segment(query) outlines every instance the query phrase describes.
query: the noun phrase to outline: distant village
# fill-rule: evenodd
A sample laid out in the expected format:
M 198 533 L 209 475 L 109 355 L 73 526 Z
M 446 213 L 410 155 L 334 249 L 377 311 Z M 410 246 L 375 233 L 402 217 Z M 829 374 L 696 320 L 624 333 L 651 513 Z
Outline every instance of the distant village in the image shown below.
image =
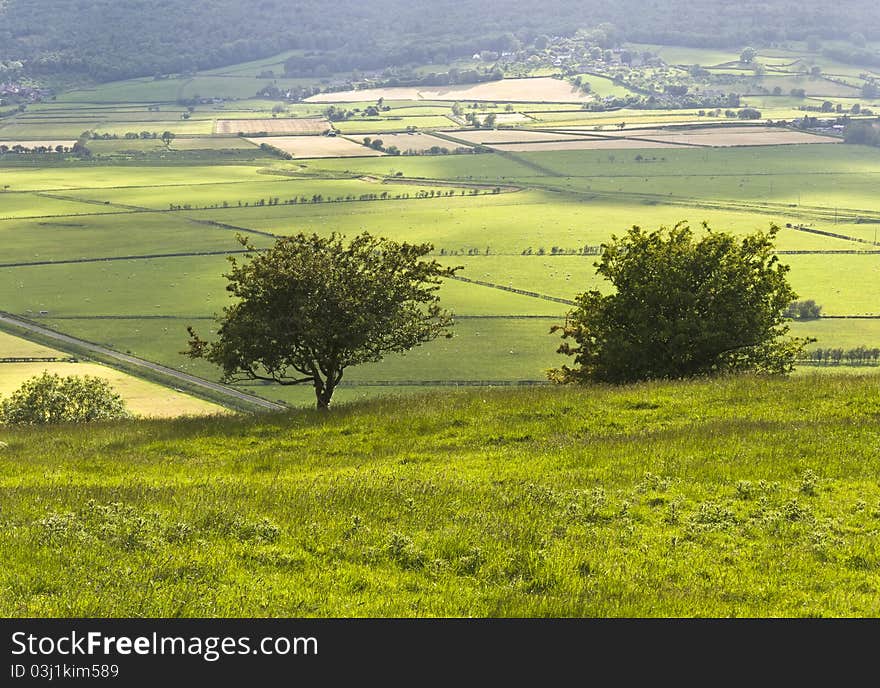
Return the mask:
M 16 105 L 39 102 L 51 96 L 51 91 L 47 89 L 21 83 L 14 81 L 9 81 L 5 82 L 0 82 L 0 106 Z

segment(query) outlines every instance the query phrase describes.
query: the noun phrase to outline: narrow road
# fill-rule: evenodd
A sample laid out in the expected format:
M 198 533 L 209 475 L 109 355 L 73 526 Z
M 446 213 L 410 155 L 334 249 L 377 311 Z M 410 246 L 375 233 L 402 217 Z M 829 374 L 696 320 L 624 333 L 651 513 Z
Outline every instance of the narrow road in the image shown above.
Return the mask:
M 130 367 L 145 369 L 169 378 L 183 382 L 195 387 L 209 390 L 268 411 L 279 411 L 287 409 L 285 405 L 267 400 L 238 390 L 226 385 L 214 382 L 130 355 L 121 353 L 100 345 L 52 330 L 4 312 L 0 312 L 0 322 L 33 332 L 63 344 L 69 344 L 120 361 Z

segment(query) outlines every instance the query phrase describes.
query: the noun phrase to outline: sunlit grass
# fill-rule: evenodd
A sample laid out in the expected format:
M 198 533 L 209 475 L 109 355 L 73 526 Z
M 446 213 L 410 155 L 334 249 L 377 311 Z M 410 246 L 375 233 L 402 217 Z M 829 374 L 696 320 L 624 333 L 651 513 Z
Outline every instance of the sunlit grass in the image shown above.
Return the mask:
M 112 424 L 93 428 L 3 431 L 0 459 L 0 615 L 20 616 L 877 616 L 880 562 L 876 534 L 880 517 L 880 379 L 827 376 L 775 381 L 750 378 L 609 388 L 490 390 L 416 396 L 340 406 L 328 415 L 304 411 L 279 416 Z

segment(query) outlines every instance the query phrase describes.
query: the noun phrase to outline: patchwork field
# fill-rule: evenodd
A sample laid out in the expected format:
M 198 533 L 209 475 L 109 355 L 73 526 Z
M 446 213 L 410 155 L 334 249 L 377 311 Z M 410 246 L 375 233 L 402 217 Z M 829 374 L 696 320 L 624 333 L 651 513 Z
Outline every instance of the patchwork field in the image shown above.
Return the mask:
M 617 135 L 663 142 L 694 145 L 722 147 L 739 146 L 755 146 L 821 143 L 841 143 L 842 139 L 829 136 L 824 136 L 803 132 L 777 128 L 747 126 L 749 127 L 711 127 L 700 129 L 690 129 L 681 131 L 657 129 L 621 131 Z
M 444 87 L 395 87 L 332 92 L 319 94 L 306 99 L 306 102 L 319 103 L 334 103 L 360 101 L 375 101 L 381 98 L 388 100 L 432 100 L 475 101 L 528 102 L 584 102 L 592 100 L 592 96 L 582 93 L 570 83 L 549 77 L 524 79 L 508 79 L 469 85 L 456 85 Z
M 476 144 L 521 143 L 556 141 L 563 139 L 580 140 L 580 137 L 574 134 L 563 134 L 555 132 L 545 132 L 532 130 L 514 129 L 486 129 L 481 130 L 452 130 L 441 132 L 450 136 Z
M 459 144 L 446 139 L 423 133 L 409 133 L 405 134 L 381 134 L 375 138 L 380 138 L 384 147 L 396 146 L 404 154 L 408 152 L 421 153 L 436 147 L 443 148 L 450 150 L 467 144 Z
M 400 240 L 432 243 L 437 260 L 464 268 L 440 290 L 443 303 L 457 314 L 454 336 L 349 372 L 337 397 L 340 401 L 453 386 L 545 384 L 545 370 L 562 362 L 550 326 L 560 322 L 577 292 L 607 286 L 596 277 L 594 263 L 601 244 L 633 224 L 647 227 L 707 221 L 712 228 L 744 233 L 777 224 L 783 227 L 776 244 L 802 298 L 814 298 L 831 318 L 794 324 L 795 333 L 819 338 L 818 346 L 877 346 L 880 336 L 880 254 L 879 151 L 868 147 L 812 144 L 839 140 L 754 123 L 723 127 L 692 110 L 583 111 L 567 82 L 545 78 L 495 81 L 464 88 L 324 95 L 344 99 L 352 117 L 333 124 L 339 136 L 304 135 L 330 125 L 322 115 L 329 101 L 284 104 L 283 117 L 270 117 L 278 102 L 254 98 L 200 105 L 190 113 L 179 105 L 70 101 L 41 104 L 0 125 L 34 140 L 51 141 L 54 130 L 77 136 L 86 128 L 122 134 L 88 142 L 94 156 L 87 164 L 60 157 L 45 165 L 19 164 L 12 155 L 0 160 L 0 237 L 6 240 L 0 268 L 0 309 L 28 316 L 47 310 L 41 320 L 58 330 L 215 380 L 218 369 L 183 357 L 187 324 L 209 334 L 213 317 L 227 302 L 224 279 L 228 254 L 241 249 L 234 236 L 246 233 L 259 248 L 270 245 L 274 237 L 301 231 L 352 235 L 365 230 Z M 512 117 L 529 128 L 456 129 L 450 112 L 454 100 L 477 116 Z M 240 388 L 294 404 L 312 404 L 312 390 L 249 384 Z M 483 144 L 494 151 L 467 155 L 425 155 L 428 150 Z M 762 111 L 794 110 L 784 96 L 762 96 Z M 387 155 L 361 144 L 364 137 L 375 138 L 407 155 Z M 361 114 L 382 94 L 389 109 L 368 117 Z M 167 146 L 160 138 L 141 138 L 143 131 L 176 133 Z M 283 161 L 261 144 L 289 152 L 296 160 Z M 488 97 L 522 102 L 511 111 Z M 162 88 L 143 82 L 129 82 L 124 88 Z M 238 137 L 239 131 L 275 135 Z M 669 124 L 702 124 L 683 130 Z M 138 138 L 123 138 L 137 128 Z
M 277 148 L 298 158 L 328 158 L 370 156 L 382 156 L 382 152 L 367 147 L 340 136 L 317 136 L 287 137 L 273 136 L 247 139 L 256 145 L 265 144 Z
M 320 118 L 282 118 L 264 119 L 217 119 L 214 126 L 214 134 L 240 134 L 251 135 L 263 132 L 270 134 L 303 135 L 319 135 L 329 130 L 331 126 L 327 120 Z
M 673 148 L 683 147 L 685 143 L 637 140 L 622 138 L 591 138 L 589 139 L 572 139 L 557 141 L 493 144 L 491 147 L 497 150 L 519 152 L 564 151 L 593 150 L 642 149 Z

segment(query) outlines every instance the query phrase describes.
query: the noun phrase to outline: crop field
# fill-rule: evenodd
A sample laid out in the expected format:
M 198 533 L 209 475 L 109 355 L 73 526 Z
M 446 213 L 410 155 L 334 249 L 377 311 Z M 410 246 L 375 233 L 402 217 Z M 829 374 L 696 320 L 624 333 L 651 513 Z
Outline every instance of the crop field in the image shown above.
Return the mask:
M 566 135 L 554 132 L 547 132 L 519 129 L 504 129 L 478 130 L 453 130 L 441 132 L 449 136 L 476 144 L 523 143 L 558 141 L 564 139 L 579 140 L 579 136 L 575 134 Z
M 381 98 L 388 100 L 431 100 L 525 102 L 584 102 L 592 100 L 592 96 L 584 94 L 570 83 L 549 77 L 539 77 L 527 79 L 507 79 L 470 85 L 457 85 L 442 87 L 396 87 L 334 92 L 311 96 L 306 102 L 336 103 L 358 101 L 375 101 Z
M 420 130 L 445 129 L 456 123 L 447 116 L 419 116 L 388 118 L 354 119 L 334 123 L 334 129 L 344 134 L 367 134 L 405 132 L 411 127 Z
M 219 119 L 215 121 L 214 134 L 236 134 L 240 133 L 248 135 L 264 132 L 277 135 L 283 134 L 288 135 L 315 135 L 323 133 L 331 128 L 327 120 L 320 118 L 276 118 L 272 119 Z
M 142 417 L 175 417 L 183 415 L 200 415 L 222 413 L 224 408 L 169 389 L 160 385 L 136 378 L 104 365 L 80 361 L 75 363 L 69 362 L 22 362 L 12 363 L 0 362 L 0 399 L 12 393 L 26 380 L 46 372 L 63 376 L 74 375 L 87 375 L 107 380 L 123 398 L 129 411 Z M 0 358 L 66 358 L 65 353 L 4 333 L 0 331 Z
M 382 156 L 383 152 L 372 149 L 340 136 L 311 136 L 309 137 L 262 137 L 250 140 L 257 145 L 264 143 L 279 149 L 298 158 L 330 158 L 368 156 Z
M 783 129 L 764 127 L 711 127 L 702 129 L 691 129 L 679 131 L 649 130 L 640 130 L 629 132 L 628 137 L 692 145 L 721 147 L 742 146 L 758 146 L 821 143 L 841 143 L 842 139 Z
M 677 148 L 684 146 L 684 143 L 640 140 L 633 140 L 620 137 L 614 138 L 595 138 L 571 139 L 559 141 L 531 142 L 494 144 L 490 146 L 496 150 L 518 152 L 567 151 L 596 150 L 643 149 Z
M 423 133 L 408 133 L 404 134 L 384 134 L 380 136 L 384 147 L 396 146 L 403 153 L 411 152 L 420 153 L 435 147 L 451 149 L 465 145 L 451 142 L 450 140 Z

